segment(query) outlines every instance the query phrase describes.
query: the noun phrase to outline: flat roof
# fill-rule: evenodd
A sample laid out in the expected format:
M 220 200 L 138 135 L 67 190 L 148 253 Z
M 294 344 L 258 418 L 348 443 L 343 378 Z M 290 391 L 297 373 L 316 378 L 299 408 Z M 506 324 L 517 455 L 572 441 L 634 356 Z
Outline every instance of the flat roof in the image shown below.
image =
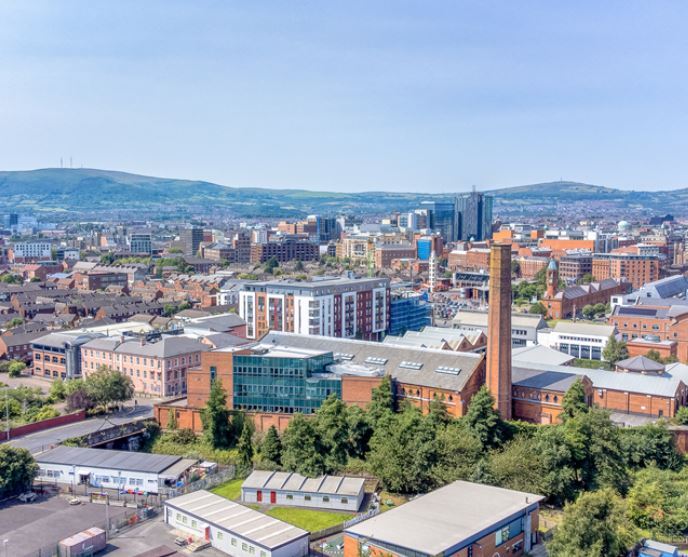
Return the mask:
M 561 365 L 565 365 L 575 360 L 575 357 L 546 346 L 539 344 L 537 345 L 513 348 L 512 353 L 512 358 L 513 362 L 523 361 L 531 363 L 540 363 Z
M 309 493 L 317 493 L 329 495 L 340 495 L 357 496 L 363 488 L 366 479 L 361 478 L 325 475 L 315 478 L 308 478 L 296 473 L 255 470 L 246 479 L 242 484 L 242 488 L 257 489 L 267 489 L 304 492 Z
M 449 550 L 458 549 L 461 544 L 486 531 L 495 525 L 535 506 L 544 498 L 539 495 L 463 481 L 457 481 L 346 529 L 347 533 L 363 538 L 386 543 L 429 555 L 439 555 Z
M 165 455 L 112 450 L 60 446 L 37 455 L 35 460 L 39 464 L 49 464 L 73 466 L 88 468 L 116 469 L 126 471 L 160 474 L 182 460 L 181 456 Z
M 308 532 L 245 506 L 204 490 L 201 490 L 164 501 L 165 505 L 193 516 L 216 527 L 234 534 L 250 542 L 269 550 L 273 550 L 297 540 L 308 536 Z

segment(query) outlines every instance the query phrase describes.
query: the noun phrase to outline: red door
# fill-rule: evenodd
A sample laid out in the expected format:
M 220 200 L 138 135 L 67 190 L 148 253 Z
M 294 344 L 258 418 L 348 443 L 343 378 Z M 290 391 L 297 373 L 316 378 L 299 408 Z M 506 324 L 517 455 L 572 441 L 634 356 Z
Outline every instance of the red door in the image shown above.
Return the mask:
M 276 492 L 272 491 L 270 493 L 270 502 L 271 504 L 275 504 L 276 502 Z
M 262 502 L 262 492 L 263 491 L 259 490 L 257 492 L 257 502 Z

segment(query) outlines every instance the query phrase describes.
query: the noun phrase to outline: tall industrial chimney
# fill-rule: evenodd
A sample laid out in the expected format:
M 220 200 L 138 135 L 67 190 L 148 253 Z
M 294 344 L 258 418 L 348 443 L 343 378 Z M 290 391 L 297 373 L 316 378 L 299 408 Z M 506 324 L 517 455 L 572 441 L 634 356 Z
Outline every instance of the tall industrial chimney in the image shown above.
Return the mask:
M 511 305 L 512 301 L 511 276 L 511 244 L 494 243 L 491 249 L 490 259 L 489 298 L 486 383 L 495 400 L 496 408 L 503 419 L 510 419 L 512 412 L 512 367 L 511 354 L 512 350 L 511 331 Z

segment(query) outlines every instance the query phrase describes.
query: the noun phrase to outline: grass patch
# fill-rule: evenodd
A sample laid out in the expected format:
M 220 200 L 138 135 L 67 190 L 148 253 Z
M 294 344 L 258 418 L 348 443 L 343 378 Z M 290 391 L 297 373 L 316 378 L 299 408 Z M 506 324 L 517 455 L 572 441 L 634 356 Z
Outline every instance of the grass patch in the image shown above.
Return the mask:
M 575 358 L 571 364 L 575 367 L 579 367 L 588 369 L 592 369 L 611 370 L 611 367 L 608 362 L 604 361 Z
M 243 483 L 244 479 L 239 477 L 238 479 L 234 479 L 219 485 L 211 490 L 214 493 L 221 496 L 231 500 L 238 500 L 241 496 L 241 487 Z
M 331 512 L 293 507 L 274 507 L 264 512 L 273 517 L 308 531 L 312 532 L 325 529 L 340 524 L 354 516 L 352 513 Z
M 408 498 L 402 495 L 398 494 L 394 494 L 384 491 L 380 492 L 380 511 L 383 512 L 394 508 L 398 506 L 402 505 L 408 501 Z

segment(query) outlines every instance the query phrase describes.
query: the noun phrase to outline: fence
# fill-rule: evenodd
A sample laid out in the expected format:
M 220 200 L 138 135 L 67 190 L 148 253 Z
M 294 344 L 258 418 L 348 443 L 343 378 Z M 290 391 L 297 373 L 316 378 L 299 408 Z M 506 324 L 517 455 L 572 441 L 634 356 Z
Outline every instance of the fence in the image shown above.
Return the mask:
M 91 527 L 100 528 L 107 532 L 107 539 L 124 534 L 130 529 L 145 521 L 157 516 L 162 507 L 146 507 L 125 512 L 125 514 L 109 519 L 109 525 L 104 522 L 91 524 Z M 59 542 L 55 542 L 35 551 L 21 555 L 17 555 L 14 557 L 60 557 Z M 73 532 L 71 535 L 77 534 L 79 532 Z
M 236 467 L 233 465 L 229 465 L 214 473 L 208 474 L 204 477 L 194 482 L 189 483 L 181 487 L 169 488 L 160 495 L 165 498 L 170 498 L 175 497 L 200 490 L 209 490 L 227 481 L 234 479 L 236 475 Z
M 75 423 L 86 419 L 86 410 L 80 410 L 82 411 L 63 415 L 48 419 L 11 428 L 9 432 L 9 439 L 13 439 L 17 437 L 26 435 L 59 426 Z
M 341 532 L 345 529 L 362 521 L 373 517 L 380 513 L 379 507 L 377 507 L 360 514 L 342 523 L 319 531 L 311 532 L 310 536 L 310 540 L 313 541 L 328 537 Z

